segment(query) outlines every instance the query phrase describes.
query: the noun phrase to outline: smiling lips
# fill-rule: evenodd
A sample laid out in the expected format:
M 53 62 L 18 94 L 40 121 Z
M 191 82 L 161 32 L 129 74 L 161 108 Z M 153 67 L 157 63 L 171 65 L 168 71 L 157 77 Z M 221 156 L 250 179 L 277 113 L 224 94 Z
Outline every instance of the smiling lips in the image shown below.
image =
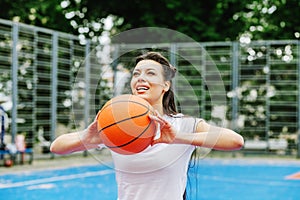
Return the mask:
M 138 92 L 143 92 L 149 90 L 149 87 L 147 86 L 137 86 L 136 89 Z

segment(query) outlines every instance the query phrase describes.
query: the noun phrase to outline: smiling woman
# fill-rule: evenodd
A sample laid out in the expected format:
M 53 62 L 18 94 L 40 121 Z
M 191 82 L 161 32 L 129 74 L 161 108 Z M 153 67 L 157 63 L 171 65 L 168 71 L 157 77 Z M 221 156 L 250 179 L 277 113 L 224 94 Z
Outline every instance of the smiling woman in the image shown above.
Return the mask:
M 177 69 L 171 65 L 168 60 L 159 53 L 155 52 L 148 52 L 136 58 L 136 63 L 131 81 L 131 86 L 132 94 L 140 97 L 149 102 L 151 106 L 155 109 L 156 114 L 148 116 L 158 124 L 158 131 L 152 141 L 152 145 L 139 153 L 131 155 L 124 155 L 111 151 L 112 156 L 116 172 L 116 177 L 118 188 L 118 200 L 138 200 L 142 199 L 149 200 L 155 199 L 170 200 L 179 200 L 186 199 L 186 192 L 187 176 L 189 161 L 193 152 L 198 146 L 220 150 L 239 150 L 243 145 L 243 138 L 238 134 L 231 130 L 224 128 L 212 126 L 203 119 L 196 117 L 187 116 L 177 111 L 172 85 L 172 78 L 174 78 Z M 51 145 L 51 151 L 60 154 L 65 154 L 93 148 L 97 148 L 99 144 L 103 144 L 97 130 L 97 120 L 95 120 L 86 130 L 59 136 Z
M 136 66 L 133 72 L 133 77 L 131 83 L 132 92 L 134 93 L 133 83 L 138 82 L 137 77 L 141 85 L 146 82 L 154 88 L 156 87 L 159 93 L 162 94 L 162 98 L 163 108 L 163 112 L 159 113 L 172 114 L 177 114 L 177 110 L 174 99 L 174 94 L 172 86 L 172 80 L 177 72 L 176 68 L 171 65 L 167 59 L 160 54 L 156 52 L 149 52 L 139 56 L 136 60 Z M 143 68 L 146 73 L 144 73 L 145 76 L 141 75 Z M 158 106 L 160 103 L 158 101 Z M 151 105 L 154 106 L 156 105 Z
M 145 99 L 146 100 L 163 115 L 163 111 L 157 109 L 160 109 L 159 105 L 160 105 L 162 101 L 163 95 L 166 92 L 170 89 L 170 81 L 166 81 L 163 76 L 163 72 L 161 64 L 155 61 L 151 60 L 143 60 L 139 62 L 138 62 L 133 72 L 133 76 L 131 80 L 131 85 L 132 93 Z

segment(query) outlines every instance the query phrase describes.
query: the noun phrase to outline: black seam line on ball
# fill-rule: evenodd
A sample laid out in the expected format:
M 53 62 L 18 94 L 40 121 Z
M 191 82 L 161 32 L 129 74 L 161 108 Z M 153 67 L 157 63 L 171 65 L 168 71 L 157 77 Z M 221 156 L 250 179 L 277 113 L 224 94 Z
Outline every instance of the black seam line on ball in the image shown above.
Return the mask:
M 132 117 L 123 119 L 119 121 L 113 123 L 100 129 L 98 132 L 99 133 L 107 128 L 108 128 L 122 122 L 136 118 L 143 116 L 149 112 L 149 107 L 147 107 L 144 105 L 140 103 L 133 101 L 129 101 L 132 102 L 133 102 L 137 104 L 142 105 L 142 106 L 147 108 L 146 112 L 143 113 L 139 115 L 133 116 Z M 119 100 L 118 102 L 114 102 L 116 103 L 120 102 Z M 127 100 L 126 102 L 128 102 Z
M 117 101 L 112 101 L 111 104 L 104 106 L 100 111 L 101 113 L 101 110 L 107 109 L 105 108 L 111 105 L 121 102 L 129 102 L 141 105 L 141 106 L 149 109 L 149 107 L 144 105 L 144 104 L 137 102 L 133 100 L 115 100 Z
M 140 136 L 142 136 L 145 132 L 146 131 L 147 131 L 150 126 L 153 122 L 152 119 L 151 121 L 148 125 L 143 131 L 143 132 L 133 139 L 123 144 L 116 146 L 106 146 L 109 148 L 120 148 L 125 146 L 131 143 L 140 138 Z

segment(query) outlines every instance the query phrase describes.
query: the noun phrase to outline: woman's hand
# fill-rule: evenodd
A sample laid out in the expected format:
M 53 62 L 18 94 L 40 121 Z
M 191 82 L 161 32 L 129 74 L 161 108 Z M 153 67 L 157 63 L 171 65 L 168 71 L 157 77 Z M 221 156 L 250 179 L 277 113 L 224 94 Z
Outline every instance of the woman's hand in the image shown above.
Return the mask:
M 155 114 L 157 115 L 150 115 L 150 118 L 153 120 L 157 122 L 157 128 L 161 129 L 160 130 L 160 137 L 156 139 L 153 140 L 152 145 L 159 143 L 167 143 L 169 144 L 174 142 L 175 138 L 177 133 L 174 127 L 168 121 L 164 119 L 157 113 Z
M 97 148 L 102 142 L 99 134 L 97 128 L 97 120 L 95 119 L 87 128 L 81 131 L 65 134 L 61 135 L 55 139 L 52 143 L 50 147 L 50 151 L 57 154 L 69 154 L 74 152 L 88 150 L 88 149 Z
M 235 132 L 229 129 L 220 127 L 212 126 L 204 121 L 199 122 L 196 129 L 196 133 L 183 133 L 177 134 L 177 130 L 168 121 L 163 118 L 157 113 L 155 115 L 151 115 L 150 118 L 158 123 L 158 127 L 160 130 L 160 137 L 153 140 L 152 145 L 159 143 L 178 144 L 186 144 L 195 146 L 199 146 L 207 148 L 211 148 L 213 149 L 226 151 L 227 150 L 231 151 L 241 149 L 244 144 L 243 137 Z
M 88 147 L 91 146 L 102 144 L 102 141 L 100 137 L 100 134 L 98 134 L 97 124 L 97 120 L 95 119 L 80 135 L 80 139 L 81 139 L 83 144 Z

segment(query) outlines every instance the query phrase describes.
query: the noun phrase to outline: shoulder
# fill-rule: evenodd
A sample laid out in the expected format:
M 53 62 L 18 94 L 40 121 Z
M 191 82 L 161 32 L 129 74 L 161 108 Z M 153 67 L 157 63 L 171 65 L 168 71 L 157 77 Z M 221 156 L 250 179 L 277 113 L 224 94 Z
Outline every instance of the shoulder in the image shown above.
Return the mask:
M 197 118 L 192 116 L 181 114 L 183 113 L 179 113 L 175 115 L 170 115 L 166 117 L 173 121 L 178 125 L 179 123 L 182 126 L 186 126 L 190 127 L 193 131 L 194 132 L 198 131 L 198 126 L 206 122 L 205 121 L 205 120 L 201 118 Z
M 211 125 L 206 122 L 205 120 L 202 120 L 197 123 L 196 131 L 199 132 L 208 132 L 211 126 Z
M 178 113 L 174 115 L 170 115 L 171 118 L 179 119 L 184 120 L 191 120 L 196 121 L 194 120 L 199 121 L 204 121 L 204 119 L 191 116 L 180 113 Z

